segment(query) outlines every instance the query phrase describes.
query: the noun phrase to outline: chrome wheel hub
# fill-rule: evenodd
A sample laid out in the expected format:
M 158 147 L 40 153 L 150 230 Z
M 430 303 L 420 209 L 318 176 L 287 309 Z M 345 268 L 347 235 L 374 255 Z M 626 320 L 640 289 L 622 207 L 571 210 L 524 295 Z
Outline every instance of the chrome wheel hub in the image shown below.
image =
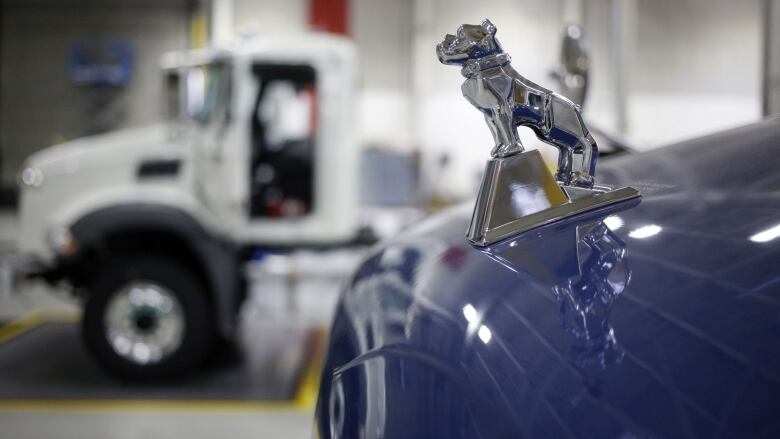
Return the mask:
M 185 326 L 185 320 L 180 302 L 170 290 L 154 282 L 134 282 L 125 286 L 109 300 L 105 315 L 105 324 L 107 340 L 114 351 L 120 356 L 138 365 L 146 365 L 159 362 L 178 349 L 182 342 Z

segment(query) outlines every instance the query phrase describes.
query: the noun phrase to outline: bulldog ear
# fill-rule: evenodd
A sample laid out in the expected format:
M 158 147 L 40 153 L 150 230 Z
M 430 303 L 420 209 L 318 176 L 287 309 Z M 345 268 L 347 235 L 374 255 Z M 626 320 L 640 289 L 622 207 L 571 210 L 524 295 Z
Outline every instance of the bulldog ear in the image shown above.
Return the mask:
M 495 35 L 497 30 L 496 26 L 488 19 L 484 19 L 481 25 L 490 35 Z

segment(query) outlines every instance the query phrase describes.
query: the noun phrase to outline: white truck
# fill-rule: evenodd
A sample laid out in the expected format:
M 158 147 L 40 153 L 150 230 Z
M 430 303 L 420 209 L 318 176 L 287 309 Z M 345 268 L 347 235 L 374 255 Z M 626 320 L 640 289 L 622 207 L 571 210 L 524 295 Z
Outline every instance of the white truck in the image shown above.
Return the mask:
M 45 149 L 30 156 L 20 172 L 19 249 L 30 276 L 68 285 L 83 302 L 83 336 L 90 351 L 105 368 L 122 378 L 147 379 L 170 377 L 193 369 L 207 356 L 217 340 L 232 338 L 236 330 L 237 312 L 246 295 L 246 279 L 241 266 L 257 249 L 332 248 L 360 246 L 361 224 L 358 218 L 358 150 L 354 134 L 355 50 L 346 39 L 323 35 L 286 36 L 282 38 L 256 38 L 231 47 L 173 53 L 163 59 L 168 105 L 172 110 L 171 123 L 79 139 Z

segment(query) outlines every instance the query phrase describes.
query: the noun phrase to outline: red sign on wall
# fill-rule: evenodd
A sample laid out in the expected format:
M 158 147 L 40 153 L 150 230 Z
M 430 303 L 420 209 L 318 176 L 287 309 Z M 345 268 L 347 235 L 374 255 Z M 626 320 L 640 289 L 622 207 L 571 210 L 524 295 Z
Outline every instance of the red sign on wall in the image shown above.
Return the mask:
M 348 11 L 348 0 L 309 0 L 309 24 L 311 29 L 319 31 L 344 35 L 348 35 L 348 21 L 347 17 Z

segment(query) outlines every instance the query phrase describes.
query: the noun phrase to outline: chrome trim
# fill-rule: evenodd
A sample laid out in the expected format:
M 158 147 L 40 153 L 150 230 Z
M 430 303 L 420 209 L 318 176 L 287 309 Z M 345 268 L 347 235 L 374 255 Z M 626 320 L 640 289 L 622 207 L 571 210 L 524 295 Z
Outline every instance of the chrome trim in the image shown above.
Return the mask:
M 639 196 L 639 192 L 631 187 L 612 191 L 609 187 L 595 185 L 595 169 L 598 156 L 598 149 L 580 114 L 580 107 L 568 99 L 528 80 L 512 69 L 510 56 L 505 53 L 495 37 L 497 29 L 488 19 L 478 25 L 465 24 L 459 27 L 455 35 L 448 34 L 436 48 L 438 59 L 444 64 L 462 66 L 461 73 L 466 79 L 461 88 L 465 98 L 483 114 L 495 141 L 491 159 L 487 164 L 467 236 L 474 245 L 485 246 L 518 233 L 568 217 Z M 557 148 L 559 152 L 557 171 L 553 178 L 537 151 L 525 152 L 517 133 L 517 126 L 529 126 L 540 140 Z
M 462 25 L 454 36 L 449 34 L 437 47 L 437 54 L 441 63 L 462 65 L 461 73 L 466 79 L 461 88 L 466 99 L 482 112 L 495 140 L 495 146 L 491 153 L 494 158 L 508 157 L 524 150 L 517 133 L 517 126 L 529 126 L 540 140 L 559 149 L 558 171 L 555 178 L 563 184 L 591 188 L 598 153 L 596 143 L 586 128 L 581 116 L 579 106 L 563 96 L 546 89 L 526 79 L 511 67 L 511 58 L 503 50 L 495 38 L 496 28 L 488 19 L 480 25 Z
M 496 227 L 481 231 L 469 228 L 469 240 L 475 245 L 483 247 L 531 229 L 558 221 L 565 218 L 608 206 L 631 199 L 639 197 L 640 193 L 636 189 L 629 187 L 626 187 L 612 191 L 600 193 L 595 193 L 576 202 L 568 202 L 536 213 L 521 217 Z
M 178 299 L 169 289 L 151 281 L 131 282 L 123 287 L 109 300 L 104 317 L 106 336 L 109 344 L 116 354 L 133 363 L 143 365 L 158 363 L 176 351 L 182 343 L 186 324 L 183 311 Z

